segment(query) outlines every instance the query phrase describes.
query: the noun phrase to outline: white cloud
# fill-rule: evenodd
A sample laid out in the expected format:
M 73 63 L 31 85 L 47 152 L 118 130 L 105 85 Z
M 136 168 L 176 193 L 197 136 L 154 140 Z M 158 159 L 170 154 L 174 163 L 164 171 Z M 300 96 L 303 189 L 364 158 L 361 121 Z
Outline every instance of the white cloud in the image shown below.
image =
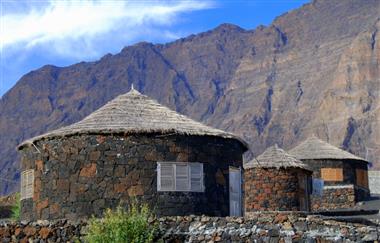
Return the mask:
M 69 0 L 67 1 L 51 1 L 46 4 L 37 4 L 38 2 L 26 11 L 18 12 L 8 12 L 3 11 L 1 18 L 0 47 L 9 49 L 30 48 L 37 46 L 46 45 L 46 49 L 62 56 L 82 55 L 95 56 L 98 54 L 95 47 L 110 38 L 109 43 L 114 38 L 120 38 L 120 41 L 127 41 L 135 38 L 143 32 L 147 33 L 158 27 L 169 26 L 175 22 L 179 14 L 213 7 L 213 3 L 209 1 L 194 0 L 188 1 L 118 1 L 102 0 L 98 1 L 94 0 Z M 168 38 L 175 38 L 176 35 L 165 30 L 161 33 Z M 111 36 L 104 37 L 111 34 Z

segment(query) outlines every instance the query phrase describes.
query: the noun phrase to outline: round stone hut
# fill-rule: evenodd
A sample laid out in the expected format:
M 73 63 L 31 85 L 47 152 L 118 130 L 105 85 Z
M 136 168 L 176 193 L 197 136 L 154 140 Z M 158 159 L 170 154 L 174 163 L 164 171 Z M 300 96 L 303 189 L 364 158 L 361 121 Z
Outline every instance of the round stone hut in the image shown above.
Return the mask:
M 263 153 L 256 158 L 244 164 L 244 188 L 245 214 L 248 215 L 252 212 L 259 211 L 309 211 L 309 201 L 311 172 L 306 165 L 287 153 L 276 145 L 270 147 Z
M 310 167 L 313 171 L 313 192 L 311 196 L 311 206 L 314 211 L 327 210 L 343 208 L 351 208 L 355 203 L 369 197 L 368 176 L 368 163 L 366 160 L 334 146 L 313 136 L 304 141 L 288 152 L 302 161 Z
M 27 220 L 68 218 L 72 219 L 85 218 L 92 215 L 100 216 L 105 208 L 114 208 L 120 204 L 127 204 L 132 200 L 148 203 L 157 215 L 177 215 L 200 214 L 223 216 L 230 215 L 229 178 L 229 169 L 242 167 L 242 154 L 248 149 L 244 141 L 232 134 L 202 124 L 177 113 L 159 104 L 155 101 L 133 89 L 128 93 L 119 96 L 77 123 L 50 132 L 25 141 L 18 147 L 22 155 L 21 168 L 21 219 Z

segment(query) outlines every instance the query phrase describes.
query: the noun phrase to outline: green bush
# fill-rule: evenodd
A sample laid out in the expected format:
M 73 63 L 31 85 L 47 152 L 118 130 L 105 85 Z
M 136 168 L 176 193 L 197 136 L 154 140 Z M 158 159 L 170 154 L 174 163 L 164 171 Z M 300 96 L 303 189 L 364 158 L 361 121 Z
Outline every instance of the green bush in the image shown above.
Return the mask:
M 15 198 L 16 202 L 12 207 L 12 211 L 11 218 L 15 220 L 19 220 L 20 218 L 20 214 L 21 204 L 20 195 L 21 194 L 17 193 Z
M 120 242 L 141 243 L 148 243 L 153 242 L 154 237 L 158 232 L 157 224 L 150 224 L 148 219 L 153 216 L 146 204 L 139 206 L 136 204 L 132 204 L 128 210 L 126 210 L 119 206 L 115 210 L 107 209 L 102 219 L 98 219 L 93 216 L 89 221 L 88 231 L 87 233 L 86 240 L 92 243 L 109 242 L 122 243 Z

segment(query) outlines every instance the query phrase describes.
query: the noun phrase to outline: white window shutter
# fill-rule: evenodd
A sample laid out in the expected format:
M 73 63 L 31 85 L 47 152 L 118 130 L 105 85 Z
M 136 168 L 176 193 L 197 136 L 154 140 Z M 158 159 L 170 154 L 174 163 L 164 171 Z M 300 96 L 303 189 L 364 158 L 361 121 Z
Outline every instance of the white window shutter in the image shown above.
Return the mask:
M 170 162 L 157 162 L 157 191 L 183 191 L 204 192 L 203 171 L 203 164 L 201 163 Z
M 157 166 L 157 191 L 161 191 L 161 165 L 158 161 Z
M 204 191 L 203 182 L 203 164 L 201 163 L 191 163 L 190 165 L 191 191 L 202 192 Z
M 189 166 L 186 164 L 176 164 L 175 167 L 176 176 L 175 179 L 175 187 L 176 191 L 188 191 L 190 190 L 189 185 Z
M 30 170 L 29 175 L 28 188 L 29 186 L 28 190 L 29 188 L 28 193 L 28 198 L 32 198 L 33 197 L 34 189 L 34 171 L 32 170 Z
M 158 173 L 159 177 L 158 179 L 159 183 L 158 183 L 160 192 L 161 191 L 172 191 L 175 189 L 174 186 L 174 168 L 173 164 L 167 163 L 159 163 L 158 166 L 159 170 Z
M 25 194 L 26 198 L 28 198 L 30 194 L 30 185 L 29 187 L 30 183 L 30 175 L 29 170 L 26 174 L 26 185 Z
M 25 174 L 23 171 L 21 174 L 21 179 L 20 186 L 21 184 L 20 193 L 20 198 L 21 200 L 24 199 L 25 195 Z
M 21 201 L 23 199 L 31 198 L 33 197 L 34 181 L 34 171 L 32 170 L 26 170 L 21 173 L 21 184 L 20 197 Z

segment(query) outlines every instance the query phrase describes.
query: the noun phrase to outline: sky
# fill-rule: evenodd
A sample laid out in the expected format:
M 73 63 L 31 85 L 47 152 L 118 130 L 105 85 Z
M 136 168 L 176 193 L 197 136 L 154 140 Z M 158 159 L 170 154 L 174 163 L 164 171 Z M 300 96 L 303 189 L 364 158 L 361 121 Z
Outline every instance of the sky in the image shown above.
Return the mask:
M 300 7 L 310 1 L 304 0 L 207 0 L 194 0 L 178 1 L 168 0 L 90 0 L 0 0 L 0 96 L 4 95 L 24 74 L 48 64 L 58 66 L 66 66 L 83 61 L 94 61 L 109 53 L 116 54 L 124 47 L 142 41 L 157 43 L 167 43 L 186 36 L 206 31 L 225 23 L 235 24 L 245 29 L 253 29 L 259 25 L 270 25 L 274 18 L 293 9 Z

